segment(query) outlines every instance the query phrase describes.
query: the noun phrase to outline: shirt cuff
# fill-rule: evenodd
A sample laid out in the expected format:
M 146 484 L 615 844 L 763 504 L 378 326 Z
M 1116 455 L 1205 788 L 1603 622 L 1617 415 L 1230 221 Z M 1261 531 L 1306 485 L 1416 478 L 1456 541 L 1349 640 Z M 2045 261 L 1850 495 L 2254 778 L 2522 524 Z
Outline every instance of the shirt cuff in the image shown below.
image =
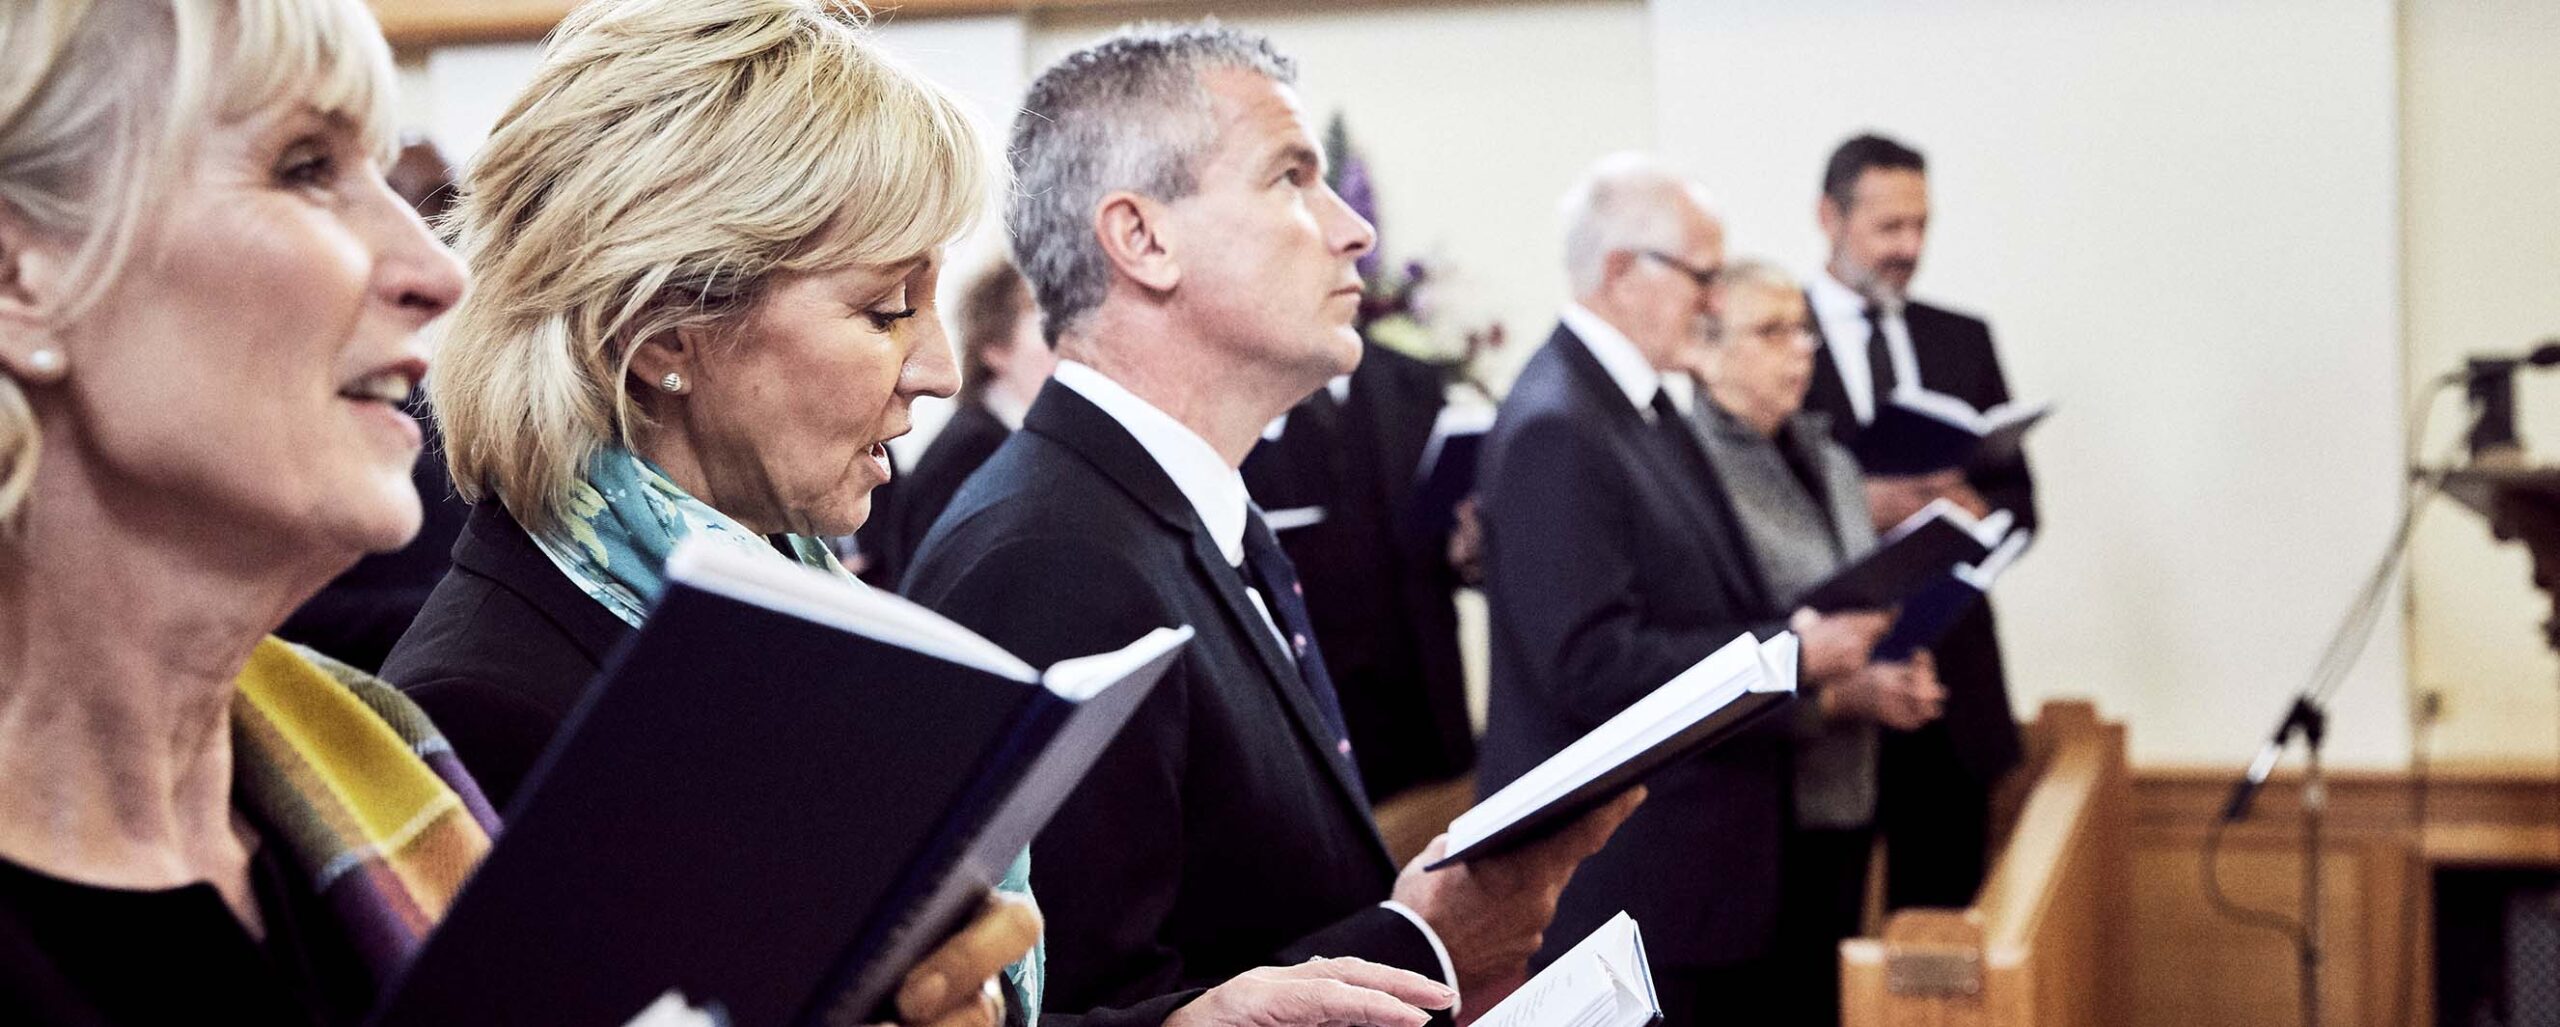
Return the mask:
M 1454 993 L 1459 991 L 1459 982 L 1454 970 L 1454 965 L 1444 944 L 1437 934 L 1418 913 L 1400 902 L 1391 900 L 1380 903 L 1382 907 L 1398 914 L 1409 920 L 1427 941 L 1438 960 L 1444 982 Z M 1458 1004 L 1453 1004 L 1449 1011 L 1452 1018 L 1457 1017 L 1463 1002 L 1462 995 Z

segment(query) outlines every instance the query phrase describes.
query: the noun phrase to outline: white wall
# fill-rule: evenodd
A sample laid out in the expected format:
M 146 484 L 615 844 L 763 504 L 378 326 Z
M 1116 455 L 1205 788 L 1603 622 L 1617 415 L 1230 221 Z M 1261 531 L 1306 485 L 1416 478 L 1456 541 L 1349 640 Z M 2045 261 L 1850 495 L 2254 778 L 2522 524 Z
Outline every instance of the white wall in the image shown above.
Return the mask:
M 2408 369 L 2413 382 L 2453 367 L 2471 353 L 2512 352 L 2560 332 L 2560 174 L 2560 61 L 2560 6 L 2539 0 L 2418 0 L 2407 5 L 2402 21 Z M 2479 519 L 2447 501 L 2422 519 L 2411 560 L 2411 685 L 2445 694 L 2445 716 L 2433 750 L 2449 762 L 2550 764 L 2560 732 L 2560 663 L 2542 641 L 2541 622 L 2553 615 L 2548 596 L 2530 586 L 2530 562 L 2520 545 L 2494 543 Z M 2546 374 L 2525 379 L 2519 392 L 2521 429 L 2530 453 L 2545 462 L 2560 457 L 2560 381 Z M 2457 394 L 2437 408 L 2429 452 L 2456 444 L 2467 421 Z
M 1931 156 L 1935 230 L 1916 292 L 1990 317 L 2015 393 L 2058 400 L 2060 411 L 2032 444 L 2048 532 L 1999 593 L 2014 690 L 2026 712 L 2046 696 L 2091 695 L 2129 723 L 2140 762 L 2217 764 L 2244 761 L 2298 686 L 2392 523 L 2400 448 L 2394 14 L 2390 0 L 2175 0 L 2130 4 L 1973 0 L 1922 5 L 1866 0 L 1662 0 L 1654 4 L 1659 139 L 1724 199 L 1735 251 L 1768 254 L 1811 271 L 1823 257 L 1812 215 L 1822 162 L 1839 139 L 1871 127 L 1904 137 Z M 2395 764 L 2404 758 L 2401 639 L 2396 608 L 2339 700 L 2329 753 L 2341 764 Z

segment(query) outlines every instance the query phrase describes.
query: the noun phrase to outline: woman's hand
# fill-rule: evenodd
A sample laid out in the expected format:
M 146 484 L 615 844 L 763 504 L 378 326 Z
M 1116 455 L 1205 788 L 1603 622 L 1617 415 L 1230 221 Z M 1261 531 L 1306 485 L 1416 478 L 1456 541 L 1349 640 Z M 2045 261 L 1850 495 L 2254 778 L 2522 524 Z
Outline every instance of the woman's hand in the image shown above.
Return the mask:
M 1004 967 L 1022 958 L 1039 939 L 1043 923 L 1030 901 L 1013 895 L 993 894 L 979 916 L 907 973 L 895 1000 L 900 1022 L 908 1027 L 997 1027 L 1004 1019 L 1003 993 L 996 981 Z
M 1345 1027 L 1362 1024 L 1377 1027 L 1423 1027 L 1429 1018 L 1425 1010 L 1448 1008 L 1457 1001 L 1457 993 L 1444 985 L 1412 972 L 1354 958 L 1315 959 L 1290 967 L 1258 967 L 1213 988 L 1169 1015 L 1163 1027 Z

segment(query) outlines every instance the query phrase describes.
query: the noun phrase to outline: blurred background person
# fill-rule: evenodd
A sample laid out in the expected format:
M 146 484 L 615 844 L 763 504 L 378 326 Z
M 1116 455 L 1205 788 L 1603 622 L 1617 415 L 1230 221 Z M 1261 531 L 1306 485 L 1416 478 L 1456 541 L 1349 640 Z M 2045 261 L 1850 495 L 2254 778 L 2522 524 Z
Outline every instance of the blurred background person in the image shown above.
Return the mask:
M 1800 284 L 1773 263 L 1744 259 L 1727 264 L 1720 275 L 1718 311 L 1694 354 L 1689 373 L 1701 388 L 1692 409 L 1698 433 L 1761 578 L 1785 608 L 1877 545 L 1856 458 L 1830 436 L 1826 416 L 1801 410 L 1817 348 Z M 1867 663 L 1854 672 L 1804 680 L 1794 709 L 1790 828 L 1783 844 L 1776 950 L 1782 965 L 1786 1023 L 1824 1025 L 1838 1022 L 1838 942 L 1859 933 L 1873 840 L 1879 726 L 1909 732 L 1936 719 L 1944 698 L 1924 654 L 1909 663 Z
M 1920 153 L 1882 136 L 1860 135 L 1839 145 L 1825 167 L 1817 213 L 1831 252 L 1824 271 L 1806 282 L 1806 295 L 1823 343 L 1806 405 L 1830 417 L 1833 435 L 1852 449 L 1879 407 L 1898 389 L 1924 388 L 1987 410 L 2010 399 L 1988 326 L 1977 318 L 1911 299 L 1910 288 L 1926 241 L 1930 211 L 1925 161 Z M 1881 742 L 1880 828 L 1885 838 L 1888 906 L 1964 907 L 1972 904 L 1988 865 L 1991 790 L 2022 755 L 1991 605 L 1975 604 L 1935 646 L 1936 665 L 1947 692 L 1945 716 L 1915 730 L 1889 730 Z M 1947 498 L 1980 517 L 1995 509 L 2011 511 L 2019 528 L 2036 528 L 2034 483 L 2022 452 L 2012 459 L 1921 477 L 1870 477 L 1866 485 L 1873 522 L 1880 530 L 1895 525 L 1936 498 Z
M 1311 394 L 1267 429 L 1240 469 L 1252 497 L 1272 516 L 1278 539 L 1298 570 L 1318 642 L 1324 650 L 1365 787 L 1373 801 L 1383 802 L 1410 788 L 1463 775 L 1474 766 L 1474 733 L 1467 709 L 1455 594 L 1462 582 L 1451 556 L 1449 526 L 1426 524 L 1417 491 L 1419 465 L 1447 399 L 1442 371 L 1426 363 L 1364 339 L 1359 366 Z
M 1750 540 L 1698 438 L 1663 386 L 1666 373 L 1686 369 L 1714 310 L 1724 233 L 1701 188 L 1637 153 L 1601 159 L 1567 193 L 1561 205 L 1572 302 L 1506 398 L 1484 449 L 1480 497 L 1493 650 L 1491 706 L 1479 789 L 1489 795 L 1742 633 L 1767 638 L 1790 628 L 1802 635 L 1801 675 L 1817 682 L 1857 673 L 1887 621 L 1876 612 L 1825 616 L 1783 605 L 1753 556 Z M 1667 1024 L 1774 1022 L 1784 1009 L 1775 956 L 1790 789 L 1790 732 L 1775 717 L 1651 778 L 1651 798 L 1567 887 L 1540 961 L 1551 959 L 1622 909 L 1642 923 Z

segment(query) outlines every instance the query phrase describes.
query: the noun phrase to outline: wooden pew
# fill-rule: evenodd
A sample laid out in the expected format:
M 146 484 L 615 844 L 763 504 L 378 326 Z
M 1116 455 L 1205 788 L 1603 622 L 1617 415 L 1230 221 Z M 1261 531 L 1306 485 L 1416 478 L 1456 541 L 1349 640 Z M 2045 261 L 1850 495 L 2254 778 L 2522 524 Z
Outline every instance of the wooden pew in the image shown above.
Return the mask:
M 2129 888 L 2128 825 L 2131 803 L 2122 725 L 2102 722 L 2087 702 L 2050 702 L 2028 729 L 2028 756 L 2012 783 L 2000 820 L 2009 828 L 1977 904 L 1965 910 L 1905 910 L 1887 918 L 1879 937 L 1852 939 L 1842 944 L 1843 1027 L 2104 1027 L 2125 1022 L 2123 924 Z

